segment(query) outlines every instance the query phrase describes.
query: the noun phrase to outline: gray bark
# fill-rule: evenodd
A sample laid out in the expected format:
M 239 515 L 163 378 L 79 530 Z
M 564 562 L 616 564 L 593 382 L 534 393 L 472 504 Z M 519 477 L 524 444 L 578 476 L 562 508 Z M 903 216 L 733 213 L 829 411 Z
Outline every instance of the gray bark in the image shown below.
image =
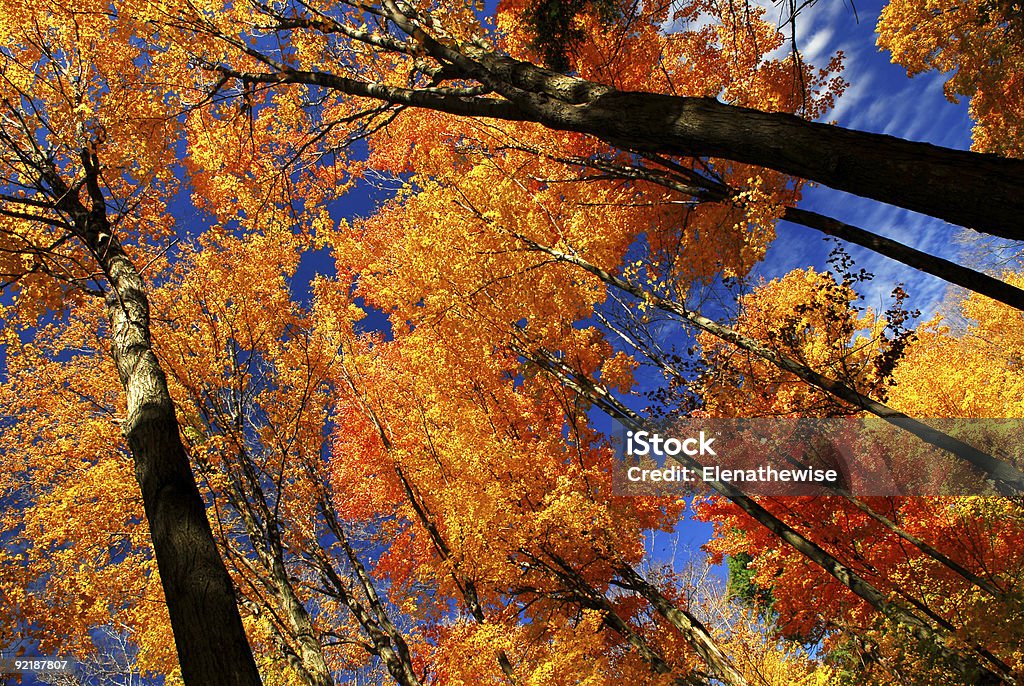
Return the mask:
M 113 234 L 107 218 L 104 199 L 98 184 L 98 163 L 93 154 L 83 151 L 91 211 L 85 209 L 74 196 L 64 193 L 76 219 L 76 232 L 95 256 L 110 285 L 105 305 L 110 325 L 112 354 L 126 396 L 127 418 L 122 429 L 135 462 L 135 474 L 140 487 L 184 681 L 187 686 L 257 686 L 262 683 L 239 614 L 233 585 L 218 551 L 183 443 L 167 382 L 152 348 L 147 290 L 142 277 Z

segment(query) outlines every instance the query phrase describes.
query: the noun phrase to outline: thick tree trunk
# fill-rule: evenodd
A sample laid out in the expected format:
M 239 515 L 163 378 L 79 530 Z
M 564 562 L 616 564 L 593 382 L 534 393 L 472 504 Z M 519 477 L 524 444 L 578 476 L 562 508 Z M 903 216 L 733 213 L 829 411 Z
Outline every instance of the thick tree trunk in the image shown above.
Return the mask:
M 501 97 L 470 97 L 366 82 L 327 72 L 300 71 L 284 67 L 277 73 L 247 73 L 220 66 L 217 70 L 225 77 L 270 84 L 303 83 L 398 105 L 426 108 L 462 116 L 536 122 L 553 129 L 587 133 L 623 149 L 662 154 L 721 158 L 761 166 L 820 183 L 835 189 L 898 206 L 1001 237 L 1024 241 L 1024 161 L 953 149 L 809 121 L 788 113 L 771 113 L 718 102 L 712 98 L 681 97 L 652 93 L 619 91 L 600 84 L 562 75 L 491 52 L 469 56 L 445 45 L 409 24 L 432 56 L 466 79 L 475 79 Z M 395 9 L 390 17 L 400 26 L 409 22 Z
M 238 611 L 232 583 L 215 544 L 204 506 L 180 438 L 178 425 L 164 375 L 150 346 L 148 302 L 143 282 L 130 260 L 111 243 L 105 261 L 112 286 L 106 305 L 112 333 L 112 351 L 127 398 L 128 417 L 123 430 L 132 453 L 169 613 L 184 681 L 189 686 L 253 686 L 261 682 Z
M 794 207 L 786 207 L 782 215 L 783 219 L 859 245 L 918 270 L 933 275 L 950 283 L 989 297 L 1018 309 L 1024 310 L 1024 290 L 981 272 L 915 249 L 896 241 L 819 213 Z M 612 163 L 592 159 L 548 157 L 564 163 L 589 166 L 606 174 L 613 174 L 625 179 L 643 179 L 699 201 L 727 203 L 734 200 L 738 190 L 704 177 L 700 180 L 689 178 L 678 172 L 684 169 L 662 156 L 649 154 L 648 158 L 665 168 L 664 170 Z
M 64 197 L 76 217 L 76 231 L 97 260 L 110 285 L 106 308 L 110 325 L 112 353 L 127 400 L 127 420 L 122 428 L 135 462 L 136 477 L 140 487 L 184 681 L 187 686 L 257 686 L 262 683 L 239 614 L 232 582 L 220 557 L 180 434 L 174 407 L 163 372 L 152 349 L 148 295 L 142 277 L 112 232 L 98 180 L 99 166 L 94 154 L 82 151 L 91 208 L 87 210 L 65 189 Z
M 851 130 L 832 125 L 810 122 L 791 114 L 763 112 L 726 104 L 707 98 L 686 98 L 647 93 L 610 91 L 581 104 L 570 104 L 534 92 L 515 101 L 545 126 L 588 133 L 623 148 L 656 153 L 716 157 L 766 167 L 864 197 L 871 198 L 1005 238 L 1024 241 L 1024 161 L 950 149 L 884 135 Z

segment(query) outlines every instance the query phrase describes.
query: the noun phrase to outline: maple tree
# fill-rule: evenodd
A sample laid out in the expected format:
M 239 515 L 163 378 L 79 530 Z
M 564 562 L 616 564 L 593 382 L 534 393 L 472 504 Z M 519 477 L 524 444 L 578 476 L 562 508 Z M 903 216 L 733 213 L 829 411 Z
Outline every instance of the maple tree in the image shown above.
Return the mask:
M 899 307 L 882 317 L 855 308 L 853 284 L 801 269 L 744 297 L 735 324 L 711 318 L 690 305 L 723 278 L 741 281 L 763 256 L 782 217 L 870 247 L 1019 308 L 1022 282 L 1011 275 L 996 279 L 796 207 L 804 177 L 1005 236 L 1018 236 L 1020 162 L 813 124 L 843 90 L 836 59 L 823 70 L 773 54 L 785 39 L 759 15 L 704 1 L 659 10 L 606 3 L 501 3 L 492 30 L 468 4 L 349 4 L 125 3 L 96 10 L 38 7 L 31 22 L 4 21 L 4 195 L 0 200 L 0 271 L 16 298 L 3 306 L 8 373 L 0 388 L 5 511 L 5 622 L 88 654 L 93 626 L 129 625 L 140 644 L 139 668 L 194 684 L 224 681 L 328 685 L 339 675 L 400 683 L 823 683 L 845 670 L 884 682 L 916 672 L 947 680 L 1009 681 L 1019 675 L 1019 607 L 1016 504 L 1009 499 L 916 502 L 836 496 L 803 502 L 756 499 L 722 482 L 700 512 L 718 527 L 712 553 L 743 556 L 787 635 L 827 639 L 837 671 L 800 656 L 747 612 L 715 625 L 694 588 L 672 568 L 650 569 L 644 538 L 677 525 L 684 501 L 613 495 L 611 444 L 593 427 L 592 407 L 639 428 L 645 419 L 623 402 L 644 359 L 698 395 L 706 414 L 873 414 L 906 420 L 912 432 L 981 468 L 1006 492 L 1019 491 L 1024 475 L 1011 463 L 910 419 L 931 414 L 961 376 L 937 372 L 946 354 L 979 361 L 992 351 L 934 324 L 911 341 Z M 968 311 L 1005 362 L 995 389 L 980 371 L 965 384 L 964 407 L 1015 412 L 1017 311 L 974 297 Z M 329 209 L 362 175 L 389 174 L 402 188 L 369 219 L 338 223 Z M 706 366 L 697 377 L 657 346 L 651 314 L 697 329 Z M 308 306 L 297 305 L 289 288 L 302 255 L 328 248 L 337 276 L 317 280 Z M 181 179 L 213 229 L 171 247 Z M 148 480 L 171 467 L 192 531 L 166 525 L 162 486 Z M 388 315 L 387 334 L 362 332 L 365 308 Z M 182 594 L 203 578 L 215 579 L 216 598 Z M 625 304 L 629 327 L 610 318 L 613 303 Z M 558 27 L 553 46 L 535 36 L 544 25 Z M 542 57 L 573 76 L 534 65 Z M 181 553 L 203 550 L 198 568 Z M 129 486 L 133 463 L 143 491 Z
M 670 18 L 668 5 L 654 10 L 619 8 L 631 20 L 612 22 L 610 31 L 591 24 L 592 35 L 609 37 L 611 44 L 630 39 L 657 59 L 660 68 L 628 90 L 621 86 L 629 71 L 598 54 L 588 69 L 575 61 L 576 77 L 535 67 L 516 3 L 503 4 L 498 16 L 499 35 L 482 25 L 471 6 L 461 3 L 418 6 L 403 2 L 383 2 L 379 6 L 363 4 L 255 6 L 213 3 L 147 10 L 146 18 L 183 33 L 196 62 L 207 67 L 196 88 L 219 95 L 229 83 L 238 83 L 241 93 L 251 94 L 262 84 L 276 91 L 297 83 L 325 96 L 310 99 L 318 107 L 364 98 L 382 103 L 374 112 L 424 108 L 455 115 L 537 123 L 558 130 L 580 132 L 642 154 L 707 155 L 763 166 L 1005 237 L 1020 237 L 1014 226 L 1020 211 L 1017 189 L 1023 173 L 1019 161 L 957 151 L 815 123 L 779 110 L 778 103 L 767 112 L 749 108 L 755 101 L 724 97 L 730 104 L 717 102 L 723 84 L 699 80 L 683 93 L 655 88 L 662 66 L 670 70 L 675 49 L 664 41 L 658 27 Z M 694 3 L 677 10 L 671 20 L 694 19 L 706 12 L 750 33 L 746 26 L 749 13 Z M 339 63 L 336 54 L 350 55 Z
M 515 181 L 502 173 L 501 164 L 494 156 L 466 146 L 463 159 L 476 152 L 483 161 L 471 170 L 456 164 L 457 180 L 445 171 L 445 165 L 428 165 L 432 178 L 448 176 L 451 188 L 428 185 L 413 198 L 404 198 L 396 208 L 403 218 L 396 223 L 407 232 L 418 226 L 426 232 L 439 217 L 439 209 L 445 208 L 450 218 L 455 211 L 459 225 L 479 228 L 468 233 L 490 242 L 477 248 L 466 244 L 466 233 L 437 237 L 429 242 L 414 238 L 411 245 L 409 263 L 416 271 L 410 273 L 407 266 L 398 279 L 394 276 L 401 253 L 395 249 L 400 242 L 395 231 L 393 218 L 386 237 L 375 241 L 361 234 L 355 244 L 365 249 L 375 244 L 382 246 L 383 264 L 371 270 L 389 274 L 387 295 L 403 303 L 417 303 L 412 310 L 406 305 L 399 305 L 399 321 L 418 321 L 424 307 L 431 322 L 444 314 L 430 315 L 431 303 L 444 303 L 444 310 L 451 309 L 446 293 L 453 289 L 469 301 L 461 307 L 482 308 L 486 314 L 485 321 L 496 323 L 519 319 L 507 309 L 508 303 L 499 295 L 505 290 L 489 286 L 497 273 L 499 279 L 512 280 L 515 276 L 504 276 L 508 271 L 497 269 L 492 257 L 474 268 L 483 272 L 485 280 L 478 286 L 452 280 L 453 273 L 464 277 L 472 274 L 461 269 L 449 270 L 455 255 L 505 255 L 516 242 L 507 238 L 517 239 L 536 252 L 548 255 L 564 263 L 583 267 L 592 275 L 609 285 L 618 287 L 659 306 L 669 302 L 663 298 L 631 288 L 620 279 L 576 256 L 580 246 L 585 246 L 594 261 L 607 260 L 585 234 L 575 235 L 572 231 L 585 231 L 590 222 L 562 222 L 562 216 L 579 217 L 586 214 L 586 208 L 569 214 L 562 209 L 567 201 L 567 191 L 558 188 L 560 206 L 544 207 L 544 186 L 534 184 L 530 188 L 530 197 L 518 194 L 515 202 L 498 204 L 493 201 L 507 187 L 515 193 Z M 878 609 L 917 631 L 925 638 L 933 631 L 918 618 L 883 599 L 884 594 L 856 575 L 847 567 L 773 516 L 748 500 L 742 501 L 758 513 L 759 521 L 776 533 L 783 532 L 799 549 L 848 584 Z M 562 374 L 562 378 L 584 396 L 621 418 L 630 418 L 626 408 L 618 407 L 608 394 L 595 387 L 584 362 L 575 355 L 553 357 L 541 351 L 534 352 L 524 348 L 522 341 L 517 341 L 518 350 L 543 367 Z M 543 208 L 545 215 L 541 221 L 551 243 L 550 233 L 555 233 L 558 241 L 571 246 L 560 253 L 545 248 L 534 239 L 509 231 L 506 241 L 495 245 L 494 228 L 500 234 L 503 226 L 532 227 L 536 224 L 530 218 L 530 210 Z M 860 406 L 864 403 L 865 396 L 859 391 L 817 378 L 804 365 L 800 365 L 805 380 L 816 379 L 816 383 Z M 673 311 L 733 343 L 741 341 L 743 336 L 727 331 L 675 304 Z M 511 305 L 521 308 L 537 298 L 537 286 L 533 282 L 530 296 L 519 290 Z M 740 346 L 758 353 L 777 365 L 780 357 L 748 340 Z M 560 310 L 564 311 L 567 286 L 561 286 L 556 294 L 540 296 L 546 299 L 557 297 L 562 301 Z M 692 279 L 693 269 L 701 267 L 683 261 L 677 268 Z M 511 272 L 516 275 L 528 270 L 542 268 L 545 262 L 539 261 L 532 268 L 528 263 Z M 530 347 L 548 333 L 542 326 L 529 340 Z M 560 346 L 563 335 L 551 340 L 547 344 Z M 379 288 L 375 277 L 366 285 L 375 290 Z M 833 293 L 830 298 L 842 306 L 843 301 Z M 787 370 L 794 371 L 797 365 L 789 361 Z M 848 335 L 857 327 L 849 326 L 843 330 Z M 534 180 L 544 179 L 546 175 L 531 175 Z M 508 167 L 523 169 L 514 161 Z M 428 252 L 437 249 L 437 257 L 431 257 Z M 420 207 L 424 202 L 431 202 L 429 208 Z M 491 197 L 484 212 L 485 197 Z M 685 285 L 689 279 L 682 278 L 678 281 Z M 716 241 L 715 246 L 721 249 L 722 241 Z M 889 412 L 876 404 L 879 412 Z M 442 268 L 440 255 L 446 256 Z M 444 203 L 444 195 L 453 199 Z M 416 288 L 430 288 L 428 293 Z M 484 227 L 492 227 L 489 234 Z M 457 245 L 447 240 L 459 241 Z
M 609 574 L 621 574 L 650 598 L 666 598 L 628 566 L 637 560 L 639 529 L 675 522 L 679 505 L 668 508 L 655 500 L 607 499 L 609 450 L 577 443 L 581 472 L 575 479 L 554 468 L 567 457 L 557 427 L 565 423 L 562 392 L 540 377 L 519 389 L 504 375 L 511 360 L 505 356 L 453 354 L 450 341 L 422 328 L 399 345 L 353 335 L 352 322 L 362 316 L 343 283 L 323 283 L 318 291 L 316 332 L 287 299 L 286 277 L 298 260 L 294 242 L 279 234 L 247 239 L 209 239 L 192 255 L 183 255 L 167 285 L 152 292 L 160 350 L 197 472 L 216 503 L 217 535 L 242 595 L 247 623 L 264 670 L 286 664 L 302 683 L 324 683 L 326 664 L 361 664 L 352 653 L 326 647 L 341 644 L 380 658 L 398 684 L 421 683 L 425 667 L 457 673 L 481 667 L 449 663 L 460 643 L 494 637 L 493 623 L 518 638 L 490 662 L 540 683 L 553 672 L 575 671 L 573 651 L 595 652 L 626 639 L 641 656 L 621 665 L 597 663 L 594 678 L 643 682 L 658 672 L 671 673 L 672 642 L 636 625 L 631 604 L 606 596 Z M 22 575 L 5 581 L 5 593 L 22 600 L 45 583 L 44 597 L 58 597 L 64 585 L 91 589 L 89 603 L 58 612 L 46 604 L 16 603 L 28 625 L 60 628 L 61 634 L 88 643 L 88 627 L 113 609 L 108 598 L 124 603 L 114 618 L 135 628 L 147 649 L 138 659 L 145 669 L 169 672 L 166 620 L 144 600 L 160 593 L 156 578 L 136 575 L 147 549 L 136 501 L 110 489 L 97 499 L 89 486 L 125 459 L 94 459 L 68 469 L 68 445 L 28 456 L 15 488 L 35 499 L 25 530 L 89 499 L 104 516 L 22 539 L 30 551 L 51 541 L 67 553 L 56 558 L 30 554 Z M 106 359 L 93 321 L 53 326 L 38 342 L 50 351 L 77 350 L 73 365 L 41 356 L 34 346 L 25 347 L 9 362 L 14 372 L 4 391 L 38 385 L 44 392 L 70 375 L 77 380 L 71 406 L 100 408 L 117 398 L 115 379 L 95 358 Z M 95 420 L 96 410 L 57 417 L 25 413 L 15 440 L 58 430 L 83 449 L 110 441 L 111 423 Z M 375 564 L 363 563 L 346 531 L 356 522 L 377 523 L 389 545 Z M 92 564 L 82 553 L 114 530 L 133 531 L 130 547 Z M 485 442 L 506 455 L 507 478 L 496 479 L 491 462 L 466 463 L 467 447 Z M 465 604 L 473 621 L 457 630 L 443 627 L 449 597 Z M 463 422 L 485 413 L 453 440 L 431 443 L 457 417 Z M 327 464 L 321 461 L 330 409 L 340 427 Z M 421 618 L 415 631 L 399 632 L 391 616 L 400 612 Z M 676 610 L 673 621 L 700 632 L 698 621 Z M 438 377 L 467 379 L 463 391 L 438 384 Z M 623 638 L 600 633 L 596 645 L 586 637 L 607 624 Z M 276 270 L 250 256 L 278 254 Z M 537 637 L 516 618 L 528 608 Z M 120 570 L 137 590 L 128 591 L 110 570 Z M 334 614 L 346 605 L 357 628 Z M 436 620 L 443 629 L 427 643 L 424 636 Z M 596 548 L 577 545 L 581 526 Z M 438 368 L 447 356 L 463 373 Z M 551 651 L 523 650 L 541 639 Z M 580 624 L 572 617 L 585 608 L 591 618 Z M 376 585 L 389 578 L 387 596 Z M 519 598 L 512 607 L 502 594 Z
M 679 177 L 651 155 L 675 163 L 678 155 L 713 155 L 762 165 L 830 184 L 834 183 L 803 168 L 778 166 L 794 162 L 802 136 L 740 120 L 721 129 L 732 152 L 715 149 L 719 113 L 681 127 L 701 131 L 699 150 L 663 141 L 667 128 L 625 134 L 614 129 L 623 123 L 638 127 L 648 116 L 626 111 L 633 105 L 623 102 L 644 92 L 673 94 L 665 102 L 677 100 L 696 112 L 721 106 L 708 98 L 719 97 L 732 105 L 721 110 L 744 118 L 752 106 L 778 117 L 796 110 L 795 131 L 802 131 L 841 88 L 835 77 L 828 85 L 796 56 L 757 70 L 757 60 L 784 40 L 751 11 L 694 2 L 674 9 L 672 22 L 695 22 L 699 30 L 662 33 L 668 9 L 642 10 L 599 3 L 581 6 L 556 4 L 500 5 L 496 34 L 468 7 L 431 7 L 428 19 L 402 3 L 366 9 L 360 5 L 241 8 L 147 8 L 146 18 L 181 36 L 189 58 L 182 68 L 199 79 L 188 83 L 185 98 L 192 103 L 240 101 L 239 108 L 250 113 L 254 102 L 276 107 L 289 83 L 310 96 L 288 98 L 288 120 L 301 118 L 311 137 L 290 147 L 299 156 L 308 145 L 338 153 L 351 134 L 350 124 L 364 121 L 356 136 L 366 135 L 398 118 L 419 118 L 424 108 L 464 116 L 535 122 L 562 131 L 585 131 L 621 150 L 640 154 L 632 160 L 582 158 L 604 170 L 661 183 L 700 202 L 745 198 L 745 183 L 723 183 L 712 167 Z M 864 246 L 955 283 L 1020 307 L 1024 304 L 1024 292 L 988 276 L 835 219 L 793 206 L 784 202 L 783 218 Z M 904 150 L 897 139 L 875 136 L 875 144 L 896 146 L 863 162 L 871 167 L 869 183 L 894 191 L 885 201 L 905 204 L 921 193 L 931 202 L 943 202 L 944 194 L 921 190 L 941 188 L 940 179 L 929 177 L 937 150 L 933 145 Z M 1013 194 L 983 200 L 1004 177 L 1015 187 L 1014 161 L 970 155 L 953 162 L 961 191 L 969 170 L 977 167 L 980 188 L 954 196 L 979 201 L 975 209 L 947 219 L 1002 236 L 1013 236 Z M 535 20 L 554 22 L 575 21 L 564 42 L 585 28 L 601 38 L 572 50 L 574 78 L 530 65 L 538 48 Z M 807 164 L 822 163 L 842 150 L 868 157 L 868 138 L 857 144 L 848 132 L 821 124 L 822 139 L 803 156 Z M 764 156 L 749 158 L 758 145 L 739 139 L 758 130 L 766 135 Z M 726 50 L 703 49 L 730 33 L 750 36 L 746 41 L 723 40 Z M 855 165 L 845 158 L 827 164 L 851 174 Z M 335 52 L 356 56 L 339 72 Z M 883 165 L 905 163 L 913 170 L 883 172 Z M 671 62 L 683 50 L 688 68 L 681 70 Z M 987 224 L 984 215 L 1005 210 L 1009 214 Z M 591 108 L 580 100 L 605 98 L 607 104 Z M 717 28 L 699 26 L 703 16 L 722 24 Z M 771 81 L 797 80 L 783 90 Z M 623 67 L 629 60 L 654 71 Z M 735 85 L 748 76 L 757 80 L 738 89 Z M 976 165 L 1010 165 L 1001 171 Z M 776 144 L 783 139 L 789 144 L 783 153 Z M 558 114 L 530 110 L 560 108 Z M 949 179 L 952 175 L 935 168 L 935 174 Z M 273 33 L 273 50 L 263 37 Z M 917 190 L 898 186 L 912 181 Z M 922 204 L 916 210 L 936 214 Z M 594 119 L 582 129 L 581 119 Z M 186 69 L 198 63 L 205 69 Z
M 945 628 L 1008 676 L 1021 673 L 1014 617 L 1019 614 L 1019 555 L 1011 551 L 1020 535 L 1019 505 L 1014 499 L 952 498 L 841 498 L 765 499 L 767 509 L 798 527 L 813 523 L 807 534 L 888 593 L 909 603 L 931 622 Z M 809 570 L 802 556 L 775 544 L 773 536 L 725 501 L 713 500 L 702 506 L 701 516 L 714 522 L 719 534 L 709 546 L 718 554 L 743 555 L 754 586 L 770 592 L 771 607 L 782 630 L 798 637 L 829 635 L 828 643 L 840 654 L 855 644 L 854 659 L 868 661 L 859 667 L 848 662 L 842 667 L 855 668 L 858 681 L 868 676 L 876 683 L 897 683 L 926 674 L 937 682 L 961 679 L 947 661 L 910 644 L 889 625 L 872 621 L 863 604 L 820 571 Z M 919 416 L 963 417 L 996 414 L 1010 418 L 1019 414 L 1005 402 L 1019 381 L 1011 360 L 1017 328 L 1005 326 L 1018 313 L 976 295 L 962 305 L 974 323 L 959 336 L 952 336 L 936 320 L 908 340 L 887 386 L 888 401 Z M 799 349 L 806 356 L 826 355 L 855 375 L 877 371 L 869 356 L 873 348 L 847 334 L 855 330 L 878 330 L 874 314 L 849 310 L 837 320 L 823 308 L 801 310 L 799 288 L 815 281 L 835 289 L 831 275 L 792 273 L 780 282 L 767 284 L 750 295 L 738 327 L 760 329 L 763 336 Z M 706 387 L 717 413 L 827 415 L 851 410 L 823 402 L 819 393 L 770 368 L 755 369 L 743 363 L 732 383 L 716 375 Z M 937 353 L 936 343 L 942 346 L 943 370 L 951 369 L 949 361 L 980 345 L 989 347 L 983 384 L 955 377 L 925 361 Z M 760 327 L 793 328 L 787 312 L 816 327 L 842 327 L 838 342 L 820 346 L 827 338 L 774 336 Z M 994 394 L 976 405 L 963 403 L 977 392 Z M 712 355 L 724 353 L 720 343 L 711 342 Z M 832 300 L 834 307 L 852 300 L 848 297 Z
M 4 307 L 4 341 L 19 345 L 18 328 L 36 326 L 49 309 L 61 312 L 90 298 L 103 300 L 114 369 L 107 370 L 120 382 L 127 402 L 120 430 L 129 444 L 185 674 L 197 682 L 258 683 L 259 678 L 237 610 L 232 586 L 214 544 L 203 502 L 195 485 L 164 376 L 153 353 L 147 290 L 135 261 L 172 233 L 165 202 L 178 184 L 173 172 L 177 125 L 167 114 L 165 94 L 132 80 L 149 57 L 139 46 L 151 35 L 136 35 L 104 14 L 16 4 L 4 8 L 2 70 L 0 75 L 3 165 L 0 201 L 0 274 L 15 295 Z M 162 65 L 152 59 L 151 75 L 158 79 Z M 118 463 L 110 460 L 103 468 L 112 471 Z M 90 595 L 84 594 L 76 602 L 90 603 Z

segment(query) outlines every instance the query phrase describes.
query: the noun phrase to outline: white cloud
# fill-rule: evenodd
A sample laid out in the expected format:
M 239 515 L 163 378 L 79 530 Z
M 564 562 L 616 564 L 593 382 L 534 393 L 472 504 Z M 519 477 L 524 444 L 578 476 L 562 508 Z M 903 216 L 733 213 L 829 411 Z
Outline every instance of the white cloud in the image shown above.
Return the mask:
M 945 98 L 942 87 L 946 77 L 940 74 L 924 74 L 909 79 L 901 66 L 892 64 L 888 54 L 877 49 L 874 30 L 879 10 L 858 7 L 859 23 L 846 3 L 819 2 L 803 10 L 797 23 L 797 38 L 807 62 L 821 67 L 840 49 L 846 56 L 844 77 L 851 85 L 822 121 L 836 121 L 842 126 L 962 149 L 969 148 L 971 124 L 965 103 L 953 104 Z M 963 246 L 953 239 L 959 230 L 944 222 L 826 188 L 807 189 L 802 206 L 897 240 L 926 252 L 960 262 Z M 943 281 L 862 248 L 843 243 L 858 265 L 876 276 L 861 289 L 868 305 L 876 307 L 885 301 L 896 284 L 905 283 L 915 306 L 929 314 L 939 309 L 949 287 Z M 758 272 L 766 278 L 775 278 L 795 267 L 811 265 L 822 269 L 832 244 L 819 239 L 820 233 L 781 223 L 778 238 Z

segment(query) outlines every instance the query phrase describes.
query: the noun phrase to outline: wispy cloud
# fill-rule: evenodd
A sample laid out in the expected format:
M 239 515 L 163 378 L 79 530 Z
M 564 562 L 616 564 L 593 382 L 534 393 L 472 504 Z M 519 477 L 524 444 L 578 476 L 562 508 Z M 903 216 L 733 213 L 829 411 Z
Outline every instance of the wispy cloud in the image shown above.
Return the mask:
M 865 7 L 857 4 L 857 20 L 848 4 L 822 1 L 802 11 L 797 22 L 797 42 L 807 63 L 824 66 L 837 50 L 845 54 L 844 77 L 851 85 L 823 120 L 851 128 L 962 149 L 970 148 L 972 126 L 965 103 L 953 104 L 945 98 L 942 87 L 945 77 L 939 74 L 923 74 L 909 79 L 901 66 L 892 64 L 889 55 L 877 48 L 875 31 L 881 5 Z M 802 206 L 886 236 L 933 254 L 956 261 L 962 259 L 963 243 L 953 240 L 960 230 L 945 222 L 826 188 L 807 189 Z M 855 245 L 844 245 L 858 265 L 876 276 L 860 289 L 868 305 L 875 307 L 886 302 L 893 288 L 902 282 L 925 317 L 940 309 L 949 289 L 947 283 Z M 765 278 L 775 278 L 800 265 L 823 268 L 832 245 L 816 232 L 781 221 L 777 239 L 757 273 Z

